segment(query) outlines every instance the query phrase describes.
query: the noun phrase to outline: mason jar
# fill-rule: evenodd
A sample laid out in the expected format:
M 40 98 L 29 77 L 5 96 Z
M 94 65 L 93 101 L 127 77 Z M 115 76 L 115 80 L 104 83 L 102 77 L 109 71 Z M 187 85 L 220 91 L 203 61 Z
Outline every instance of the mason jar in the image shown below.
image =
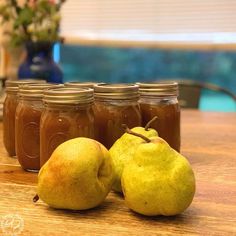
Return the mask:
M 42 84 L 31 84 L 23 85 L 19 86 L 18 99 L 19 101 L 16 109 L 15 128 L 15 139 L 16 155 L 20 164 L 22 168 L 28 171 L 38 171 L 40 168 L 40 136 L 39 132 L 41 115 L 43 108 L 43 104 L 42 99 L 44 90 L 53 87 L 60 87 L 64 85 L 59 85 L 44 83 Z
M 62 143 L 70 139 L 78 137 L 86 137 L 94 139 L 95 135 L 95 130 L 94 113 L 92 108 L 93 102 L 93 90 L 89 88 L 84 89 L 74 88 L 60 88 L 56 89 L 50 89 L 44 92 L 43 100 L 44 104 L 44 110 L 41 117 L 40 128 L 40 167 L 48 160 L 55 149 Z
M 141 125 L 141 119 L 140 108 L 138 102 L 139 96 L 138 85 L 126 84 L 105 84 L 101 85 L 94 85 L 94 97 L 95 101 L 94 108 L 95 118 L 95 122 L 97 130 L 96 137 L 99 142 L 109 149 L 117 139 L 118 139 L 125 133 L 124 129 L 121 125 L 126 124 L 130 128 L 136 127 Z
M 4 101 L 3 108 L 3 142 L 6 149 L 9 155 L 10 156 L 14 156 L 16 155 L 15 148 L 15 115 L 16 109 L 18 102 L 17 95 L 19 88 L 19 86 L 25 84 L 42 83 L 46 83 L 46 81 L 42 80 L 38 80 L 28 79 L 26 80 L 7 80 L 6 83 L 6 97 Z
M 178 97 L 178 84 L 175 82 L 167 82 L 165 83 L 136 83 L 139 85 L 140 97 L 139 103 L 140 105 L 142 117 L 142 126 L 145 126 L 153 117 L 157 116 L 157 119 L 152 123 L 150 127 L 156 129 L 160 137 L 167 141 L 170 146 L 179 152 L 180 150 L 181 137 L 180 136 L 180 108 L 177 97 Z

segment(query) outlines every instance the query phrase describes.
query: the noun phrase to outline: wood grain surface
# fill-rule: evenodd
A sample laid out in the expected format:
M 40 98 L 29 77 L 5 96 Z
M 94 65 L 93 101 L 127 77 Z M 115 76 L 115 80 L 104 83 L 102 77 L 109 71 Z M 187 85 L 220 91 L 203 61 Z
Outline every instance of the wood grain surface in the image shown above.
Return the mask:
M 189 208 L 182 214 L 174 217 L 145 217 L 132 212 L 125 206 L 124 201 L 121 196 L 111 192 L 102 205 L 95 209 L 84 211 L 75 211 L 55 210 L 49 207 L 40 200 L 34 205 L 32 198 L 36 192 L 37 174 L 25 172 L 20 167 L 16 159 L 8 157 L 4 149 L 1 138 L 0 145 L 0 224 L 6 215 L 10 214 L 13 215 L 18 214 L 24 221 L 23 230 L 19 235 L 115 235 L 183 235 L 236 235 L 236 113 L 208 113 L 188 110 L 182 112 L 182 153 L 188 158 L 192 165 L 196 176 L 197 186 L 196 194 L 193 202 Z M 0 226 L 0 236 L 4 234 Z M 2 134 L 2 123 L 0 129 Z

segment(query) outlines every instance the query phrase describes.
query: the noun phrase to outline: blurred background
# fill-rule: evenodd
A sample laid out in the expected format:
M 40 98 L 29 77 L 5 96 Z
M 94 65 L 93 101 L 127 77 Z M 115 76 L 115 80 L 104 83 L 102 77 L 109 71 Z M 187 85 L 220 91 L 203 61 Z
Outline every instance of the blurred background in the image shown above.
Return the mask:
M 92 81 L 113 83 L 114 82 L 130 82 L 162 80 L 193 80 L 201 84 L 210 83 L 225 89 L 230 93 L 236 93 L 236 0 L 207 0 L 203 1 L 191 0 L 88 0 L 67 0 L 62 9 L 62 18 L 60 30 L 61 34 L 64 38 L 64 44 L 58 44 L 54 46 L 54 60 L 59 63 L 63 70 L 64 76 L 63 81 Z M 199 104 L 200 110 L 232 112 L 236 111 L 235 100 L 226 93 L 202 88 Z

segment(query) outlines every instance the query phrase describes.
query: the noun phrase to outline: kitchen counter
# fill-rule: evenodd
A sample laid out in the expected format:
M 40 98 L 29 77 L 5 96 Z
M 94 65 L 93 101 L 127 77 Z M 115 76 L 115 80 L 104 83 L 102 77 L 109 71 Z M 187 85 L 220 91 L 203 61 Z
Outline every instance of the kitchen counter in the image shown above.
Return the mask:
M 2 142 L 2 135 L 0 141 L 0 235 L 8 235 L 7 233 L 12 232 L 12 235 L 64 235 L 167 235 L 176 235 L 180 234 L 193 235 L 236 235 L 236 113 L 210 113 L 191 110 L 183 110 L 182 115 L 182 152 L 188 159 L 192 165 L 196 176 L 197 187 L 195 197 L 192 204 L 183 214 L 173 217 L 147 217 L 139 215 L 129 210 L 125 205 L 122 196 L 111 192 L 102 205 L 92 210 L 80 211 L 75 211 L 55 210 L 49 207 L 40 200 L 36 203 L 33 203 L 32 199 L 36 192 L 37 174 L 23 171 L 15 158 L 8 157 Z M 2 134 L 2 123 L 0 123 L 0 133 Z

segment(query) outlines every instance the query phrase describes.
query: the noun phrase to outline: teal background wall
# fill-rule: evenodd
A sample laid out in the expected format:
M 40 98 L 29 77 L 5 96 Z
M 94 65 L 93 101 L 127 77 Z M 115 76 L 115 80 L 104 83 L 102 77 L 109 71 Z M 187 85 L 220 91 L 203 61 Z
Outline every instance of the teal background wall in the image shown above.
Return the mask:
M 198 81 L 214 83 L 236 93 L 236 52 L 208 52 L 172 50 L 159 50 L 139 48 L 134 49 L 95 47 L 90 47 L 63 45 L 61 48 L 61 65 L 64 70 L 64 81 L 87 81 L 110 82 L 127 82 L 148 81 L 162 79 L 177 79 L 175 78 L 198 80 Z M 235 103 L 229 97 L 219 94 L 204 92 L 201 99 L 201 109 L 207 110 L 236 111 Z

